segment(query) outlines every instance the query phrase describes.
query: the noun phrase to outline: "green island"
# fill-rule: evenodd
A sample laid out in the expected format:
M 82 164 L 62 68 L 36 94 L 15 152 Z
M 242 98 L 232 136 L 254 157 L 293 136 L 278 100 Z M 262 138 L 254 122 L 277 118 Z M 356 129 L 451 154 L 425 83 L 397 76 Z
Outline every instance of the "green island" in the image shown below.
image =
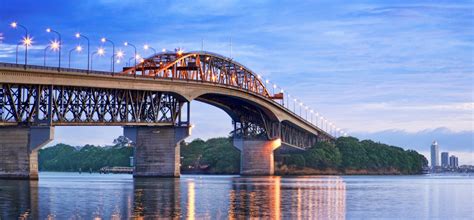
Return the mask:
M 420 174 L 428 163 L 425 157 L 417 152 L 368 140 L 360 141 L 353 137 L 340 137 L 333 143 L 320 142 L 306 151 L 275 151 L 275 174 L 280 175 L 313 175 L 370 174 Z M 103 167 L 109 167 L 118 166 L 123 167 L 130 166 L 130 158 L 133 154 L 133 147 L 129 147 L 121 136 L 114 141 L 114 145 L 105 147 L 90 145 L 86 145 L 82 147 L 75 147 L 64 144 L 59 144 L 39 150 L 39 171 L 60 171 L 75 172 L 79 170 L 97 172 Z M 206 140 L 196 139 L 188 143 L 182 142 L 181 147 L 181 173 L 220 174 L 238 174 L 240 169 L 240 152 L 232 144 L 232 138 L 213 138 Z

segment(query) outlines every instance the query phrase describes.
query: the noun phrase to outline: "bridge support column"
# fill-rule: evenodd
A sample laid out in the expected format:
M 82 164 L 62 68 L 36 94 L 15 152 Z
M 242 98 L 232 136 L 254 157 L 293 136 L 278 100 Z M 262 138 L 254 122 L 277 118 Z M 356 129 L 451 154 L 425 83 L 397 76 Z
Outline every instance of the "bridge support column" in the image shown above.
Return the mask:
M 38 180 L 38 150 L 52 140 L 54 135 L 54 127 L 33 127 L 29 128 L 23 127 L 0 127 L 0 178 L 27 179 Z
M 240 175 L 274 175 L 274 150 L 281 146 L 281 139 L 267 140 L 251 140 L 238 138 L 234 138 L 234 146 L 240 150 L 241 154 L 241 160 Z
M 180 177 L 180 142 L 190 135 L 190 127 L 152 127 L 142 126 L 140 127 L 124 127 L 124 135 L 136 143 L 135 145 L 134 164 L 135 166 L 133 176 L 136 177 Z

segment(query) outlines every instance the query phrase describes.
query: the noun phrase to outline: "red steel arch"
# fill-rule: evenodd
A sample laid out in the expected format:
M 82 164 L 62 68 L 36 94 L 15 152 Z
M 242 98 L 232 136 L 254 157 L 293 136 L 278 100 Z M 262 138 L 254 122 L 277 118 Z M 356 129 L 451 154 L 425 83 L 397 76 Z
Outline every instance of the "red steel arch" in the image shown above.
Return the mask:
M 235 87 L 270 98 L 273 98 L 266 88 L 259 75 L 255 73 L 241 64 L 231 59 L 215 53 L 200 51 L 186 53 L 178 51 L 179 52 L 168 52 L 158 53 L 151 57 L 145 59 L 134 67 L 125 67 L 121 75 L 127 75 L 184 80 L 191 80 L 218 84 Z

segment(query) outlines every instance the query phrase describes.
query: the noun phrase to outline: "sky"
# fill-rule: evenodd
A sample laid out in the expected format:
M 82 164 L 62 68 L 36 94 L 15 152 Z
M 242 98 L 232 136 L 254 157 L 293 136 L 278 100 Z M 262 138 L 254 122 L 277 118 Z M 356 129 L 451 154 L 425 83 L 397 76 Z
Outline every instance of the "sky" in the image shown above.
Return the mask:
M 91 51 L 101 46 L 100 37 L 108 37 L 130 57 L 133 53 L 130 48 L 122 47 L 122 42 L 128 41 L 138 46 L 140 55 L 149 56 L 151 51 L 145 51 L 140 47 L 147 43 L 158 50 L 180 48 L 189 51 L 203 49 L 229 56 L 288 91 L 351 135 L 363 139 L 369 138 L 378 141 L 420 151 L 429 158 L 429 146 L 433 140 L 438 140 L 441 151 L 448 151 L 460 157 L 460 164 L 474 164 L 474 5 L 472 1 L 275 1 L 259 0 L 255 1 L 211 0 L 176 1 L 101 0 L 87 1 L 43 1 L 1 0 L 0 5 L 0 32 L 3 38 L 0 48 L 0 62 L 15 62 L 15 48 L 22 35 L 22 31 L 9 28 L 9 22 L 16 21 L 28 27 L 34 40 L 29 59 L 32 64 L 43 64 L 44 49 L 55 36 L 51 33 L 46 33 L 45 28 L 50 27 L 62 33 L 63 47 L 63 66 L 67 64 L 69 50 L 84 42 L 73 38 L 77 31 L 91 38 Z M 223 111 L 201 103 L 192 102 L 192 116 L 195 127 L 189 139 L 227 136 L 231 129 L 231 120 Z M 60 142 L 79 145 L 88 143 L 106 145 L 123 132 L 120 127 L 57 127 L 54 144 Z M 86 68 L 86 55 L 72 52 L 71 67 Z M 110 66 L 106 57 L 94 57 L 94 69 L 109 70 Z M 56 53 L 47 50 L 47 65 L 57 65 Z M 104 44 L 107 55 L 111 56 L 110 45 Z M 20 52 L 20 62 L 24 58 Z

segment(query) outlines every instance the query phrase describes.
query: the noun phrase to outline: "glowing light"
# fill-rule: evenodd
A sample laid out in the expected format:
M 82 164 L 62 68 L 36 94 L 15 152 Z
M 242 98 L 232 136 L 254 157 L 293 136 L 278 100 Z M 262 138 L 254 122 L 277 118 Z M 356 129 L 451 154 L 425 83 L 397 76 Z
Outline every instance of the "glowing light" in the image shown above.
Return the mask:
M 124 42 L 124 46 L 128 46 L 128 42 Z
M 298 99 L 294 99 L 294 102 L 298 101 L 296 100 Z
M 47 27 L 46 32 L 50 33 L 51 32 L 51 28 L 48 28 Z
M 105 43 L 107 39 L 105 38 L 101 38 L 101 42 Z
M 301 103 L 299 103 L 300 106 L 304 106 L 303 105 L 302 101 Z
M 142 63 L 145 61 L 142 57 L 140 60 L 141 64 Z
M 13 22 L 9 25 L 13 28 L 16 28 L 17 26 L 17 22 Z
M 120 58 L 124 57 L 124 55 L 125 55 L 123 51 L 119 50 L 116 54 L 117 57 Z
M 166 49 L 164 48 L 163 47 L 162 52 L 166 52 Z
M 183 53 L 183 50 L 179 49 L 177 53 L 180 57 Z
M 80 33 L 76 33 L 75 36 L 76 38 L 80 38 L 81 36 L 81 34 Z
M 60 45 L 60 43 L 59 42 L 55 40 L 56 41 L 51 41 L 50 47 L 52 48 L 50 49 L 55 51 L 59 49 Z
M 76 46 L 75 50 L 78 52 L 82 51 L 82 47 L 79 45 L 80 46 Z
M 105 54 L 105 50 L 103 48 L 99 48 L 97 52 L 97 54 L 99 54 L 101 56 Z
M 269 80 L 264 81 L 266 82 L 267 85 L 269 82 Z
M 33 42 L 33 38 L 31 38 L 28 36 L 24 37 L 23 36 L 22 44 L 25 46 L 31 46 Z
M 150 49 L 149 48 L 149 45 L 145 44 L 143 48 L 146 50 Z
M 284 93 L 284 90 L 282 89 L 279 91 L 282 93 Z
M 121 62 L 119 59 L 115 62 L 118 64 Z
M 314 113 L 314 111 L 312 110 L 309 111 L 312 113 Z
M 206 57 L 207 62 L 210 58 L 211 57 Z
M 278 86 L 275 84 L 274 83 L 273 88 L 276 88 Z
M 139 54 L 136 54 L 135 59 L 139 60 L 141 57 Z

